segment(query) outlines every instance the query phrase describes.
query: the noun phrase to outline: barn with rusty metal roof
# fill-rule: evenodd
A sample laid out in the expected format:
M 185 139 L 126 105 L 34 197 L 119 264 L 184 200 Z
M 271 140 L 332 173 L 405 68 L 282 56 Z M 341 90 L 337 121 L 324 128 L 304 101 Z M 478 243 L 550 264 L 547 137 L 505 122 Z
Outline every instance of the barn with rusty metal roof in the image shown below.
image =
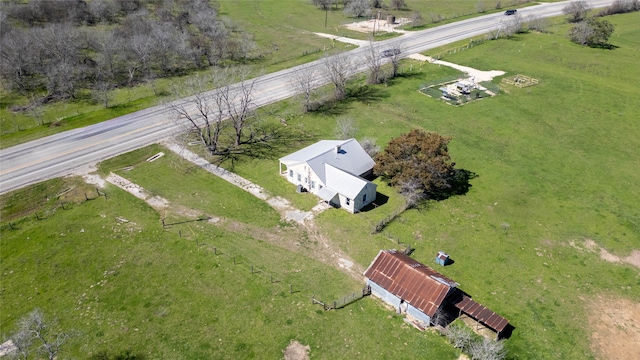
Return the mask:
M 432 319 L 439 311 L 443 311 L 445 307 L 454 307 L 495 332 L 499 338 L 504 331 L 511 327 L 506 319 L 479 304 L 458 288 L 459 284 L 403 253 L 395 250 L 381 250 L 364 273 L 367 284 L 371 289 L 371 293 L 394 307 L 398 313 L 404 313 L 416 321 L 420 327 L 426 327 L 433 323 Z

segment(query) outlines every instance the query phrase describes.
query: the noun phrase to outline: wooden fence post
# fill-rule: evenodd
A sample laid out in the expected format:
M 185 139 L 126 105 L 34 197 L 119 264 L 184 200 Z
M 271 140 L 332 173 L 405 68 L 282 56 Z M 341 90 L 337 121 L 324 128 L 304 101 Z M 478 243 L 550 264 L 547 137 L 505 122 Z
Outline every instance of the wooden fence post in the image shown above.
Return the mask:
M 292 294 L 293 293 L 292 288 L 292 284 L 290 284 L 290 294 Z
M 218 248 L 214 247 L 214 255 L 217 255 L 217 249 Z

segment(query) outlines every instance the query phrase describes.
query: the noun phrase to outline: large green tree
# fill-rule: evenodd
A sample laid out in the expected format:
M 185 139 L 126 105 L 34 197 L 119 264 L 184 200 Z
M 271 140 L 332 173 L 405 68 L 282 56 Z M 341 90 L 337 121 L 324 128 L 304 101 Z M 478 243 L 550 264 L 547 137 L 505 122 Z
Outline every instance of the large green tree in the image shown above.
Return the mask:
M 615 26 L 607 20 L 594 17 L 590 17 L 584 21 L 580 22 L 573 26 L 570 32 L 570 36 L 573 42 L 583 45 L 592 46 L 607 46 L 608 40 L 615 30 Z
M 374 173 L 393 186 L 398 187 L 406 197 L 410 206 L 414 205 L 419 199 L 442 199 L 451 195 L 452 186 L 456 181 L 457 173 L 448 153 L 448 144 L 451 138 L 415 129 L 408 133 L 400 136 L 390 141 L 386 148 L 375 157 L 376 164 L 374 168 Z

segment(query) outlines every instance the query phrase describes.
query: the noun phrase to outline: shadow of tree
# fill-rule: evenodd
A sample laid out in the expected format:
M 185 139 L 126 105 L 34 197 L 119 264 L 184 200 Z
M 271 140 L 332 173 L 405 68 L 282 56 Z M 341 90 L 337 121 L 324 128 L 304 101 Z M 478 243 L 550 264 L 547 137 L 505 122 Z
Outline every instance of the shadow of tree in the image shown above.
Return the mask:
M 358 101 L 364 103 L 369 103 L 381 100 L 381 99 L 389 97 L 389 93 L 377 86 L 365 85 L 358 86 L 354 86 L 347 89 L 347 102 Z
M 251 130 L 254 134 L 237 146 L 230 146 L 216 154 L 212 156 L 211 162 L 217 165 L 223 165 L 233 172 L 233 170 L 236 162 L 246 159 L 272 159 L 277 158 L 285 151 L 291 148 L 291 144 L 297 142 L 303 142 L 309 140 L 309 135 L 297 130 L 292 127 L 287 127 L 274 123 L 264 123 Z
M 614 50 L 620 47 L 612 44 L 605 43 L 601 43 L 599 44 L 593 44 L 589 45 L 589 47 L 594 48 L 596 48 L 608 50 Z
M 105 351 L 100 352 L 89 357 L 90 360 L 145 360 L 146 356 L 143 354 L 135 354 L 130 350 L 125 350 L 117 354 L 110 354 Z
M 469 181 L 479 176 L 477 174 L 471 171 L 464 169 L 455 169 L 451 175 L 448 180 L 449 185 L 447 188 L 439 189 L 439 191 L 430 193 L 428 197 L 430 199 L 439 201 L 444 200 L 452 196 L 460 195 L 464 195 L 469 191 L 472 186 Z
M 367 104 L 381 100 L 390 96 L 384 89 L 379 86 L 357 84 L 359 85 L 353 85 L 347 88 L 346 98 L 339 100 L 332 98 L 317 101 L 317 102 L 312 105 L 312 112 L 321 114 L 325 116 L 338 116 L 344 114 L 349 109 L 351 102 L 359 102 Z

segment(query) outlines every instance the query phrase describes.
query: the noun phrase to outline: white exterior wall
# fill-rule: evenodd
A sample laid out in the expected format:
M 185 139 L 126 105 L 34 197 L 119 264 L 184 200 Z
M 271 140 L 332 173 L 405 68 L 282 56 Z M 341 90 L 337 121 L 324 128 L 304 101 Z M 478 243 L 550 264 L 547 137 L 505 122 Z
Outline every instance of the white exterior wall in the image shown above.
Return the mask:
M 324 186 L 324 184 L 320 182 L 320 180 L 316 174 L 305 164 L 299 164 L 287 168 L 285 176 L 288 181 L 296 185 L 301 185 L 310 192 L 316 194 L 318 191 L 320 185 Z M 311 183 L 313 180 L 315 183 L 315 187 L 313 190 L 311 187 Z M 293 176 L 290 176 L 290 171 L 293 171 Z M 300 179 L 298 182 L 298 175 L 300 175 Z
M 347 197 L 339 193 L 340 206 L 353 214 L 357 210 L 361 210 L 361 209 L 375 200 L 376 196 L 377 185 L 369 183 L 359 192 L 355 198 L 349 198 L 349 204 L 347 204 Z M 366 195 L 366 200 L 362 201 L 365 199 L 364 195 Z
M 373 202 L 376 198 L 376 194 L 377 186 L 369 182 L 360 192 L 355 199 L 355 209 L 359 210 L 363 208 L 367 205 Z M 366 200 L 364 200 L 366 194 Z

